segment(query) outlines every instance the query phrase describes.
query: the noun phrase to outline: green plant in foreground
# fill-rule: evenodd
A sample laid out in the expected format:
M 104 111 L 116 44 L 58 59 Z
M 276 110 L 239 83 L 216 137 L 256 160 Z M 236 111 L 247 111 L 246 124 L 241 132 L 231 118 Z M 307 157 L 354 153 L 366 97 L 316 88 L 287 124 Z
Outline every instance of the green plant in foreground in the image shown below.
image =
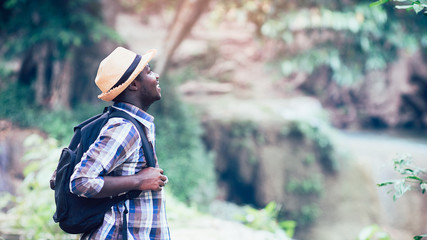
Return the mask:
M 278 215 L 280 208 L 275 202 L 271 202 L 264 208 L 259 210 L 249 206 L 246 206 L 245 209 L 246 214 L 235 217 L 247 226 L 251 228 L 259 230 L 263 230 L 275 233 L 282 231 L 285 231 L 287 237 L 291 238 L 293 237 L 296 225 L 295 221 L 277 221 Z
M 387 185 L 393 185 L 395 188 L 389 191 L 390 192 L 394 190 L 393 200 L 395 201 L 399 198 L 403 196 L 407 191 L 413 190 L 420 191 L 423 195 L 426 191 L 427 187 L 427 179 L 425 178 L 427 174 L 426 170 L 417 166 L 413 163 L 412 156 L 407 154 L 401 155 L 393 159 L 394 169 L 397 172 L 402 175 L 402 179 L 392 180 L 376 184 L 380 187 L 389 186 Z M 427 236 L 427 235 L 417 235 L 419 236 L 414 236 L 414 240 L 419 240 Z
M 19 186 L 17 197 L 7 193 L 0 193 L 0 210 L 6 209 L 0 212 L 0 240 L 3 233 L 4 234 L 20 235 L 22 239 L 70 239 L 71 235 L 65 235 L 53 221 L 52 217 L 55 211 L 55 207 L 53 193 L 49 186 L 49 179 L 56 166 L 61 149 L 55 139 L 49 139 L 45 140 L 41 137 L 37 135 L 32 135 L 25 140 L 24 145 L 28 150 L 22 159 L 26 165 L 23 172 L 25 179 Z
M 423 195 L 427 188 L 427 181 L 424 176 L 427 174 L 426 170 L 417 166 L 413 164 L 412 157 L 411 155 L 400 155 L 393 160 L 394 170 L 402 175 L 402 179 L 392 180 L 388 181 L 377 184 L 380 188 L 381 187 L 389 185 L 393 185 L 394 189 L 388 192 L 394 191 L 393 200 L 395 201 L 402 196 L 408 191 L 413 190 L 420 190 Z

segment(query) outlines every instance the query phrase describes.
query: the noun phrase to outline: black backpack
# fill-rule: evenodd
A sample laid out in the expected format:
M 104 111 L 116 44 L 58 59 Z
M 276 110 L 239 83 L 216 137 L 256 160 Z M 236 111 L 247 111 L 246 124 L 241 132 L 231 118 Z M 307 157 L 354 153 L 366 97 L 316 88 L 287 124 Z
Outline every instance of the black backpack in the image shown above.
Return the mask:
M 53 217 L 54 221 L 58 223 L 61 229 L 66 232 L 71 234 L 88 233 L 100 226 L 103 222 L 105 213 L 115 204 L 125 200 L 137 197 L 142 192 L 135 190 L 128 193 L 117 197 L 97 198 L 90 198 L 80 197 L 70 192 L 69 186 L 70 182 L 70 178 L 73 173 L 75 165 L 80 162 L 83 155 L 97 138 L 102 128 L 110 118 L 117 117 L 125 118 L 133 123 L 138 130 L 141 138 L 144 153 L 149 167 L 155 167 L 153 151 L 147 140 L 146 136 L 140 123 L 124 111 L 119 110 L 112 107 L 107 107 L 104 112 L 93 117 L 83 122 L 74 128 L 74 135 L 68 148 L 63 148 L 56 171 L 56 176 L 51 179 L 51 187 L 55 192 L 56 211 Z M 127 208 L 124 213 L 124 225 L 127 226 L 126 220 Z M 122 234 L 127 235 L 127 230 Z

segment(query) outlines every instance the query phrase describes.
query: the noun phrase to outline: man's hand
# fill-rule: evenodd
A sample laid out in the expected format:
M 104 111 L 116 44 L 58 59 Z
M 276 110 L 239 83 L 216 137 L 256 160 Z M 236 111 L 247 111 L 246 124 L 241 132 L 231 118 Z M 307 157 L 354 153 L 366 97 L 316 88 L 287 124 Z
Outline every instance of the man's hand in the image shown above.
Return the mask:
M 149 167 L 143 169 L 135 175 L 135 176 L 137 180 L 137 184 L 136 189 L 139 190 L 144 190 L 161 191 L 163 186 L 168 182 L 168 180 L 167 176 L 163 175 L 163 170 L 159 168 L 155 168 Z

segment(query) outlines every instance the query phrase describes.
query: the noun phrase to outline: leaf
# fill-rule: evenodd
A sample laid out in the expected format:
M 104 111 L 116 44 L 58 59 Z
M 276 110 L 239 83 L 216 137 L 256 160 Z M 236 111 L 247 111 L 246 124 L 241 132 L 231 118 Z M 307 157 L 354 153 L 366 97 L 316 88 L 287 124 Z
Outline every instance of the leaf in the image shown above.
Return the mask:
M 419 240 L 425 237 L 427 237 L 427 235 L 416 235 L 418 236 L 414 236 L 414 240 Z
M 422 182 L 423 182 L 423 179 L 419 178 L 421 177 L 415 176 L 408 176 L 404 177 L 407 179 L 411 179 L 416 180 Z
M 409 9 L 414 7 L 411 5 L 396 5 L 395 8 L 400 9 Z
M 13 197 L 10 193 L 2 192 L 0 194 L 0 210 L 4 210 L 2 209 L 7 206 L 11 201 L 12 203 Z
M 376 184 L 378 185 L 376 186 L 381 187 L 393 184 L 397 181 L 387 181 L 389 182 L 384 182 Z
M 366 227 L 360 232 L 358 236 L 358 240 L 367 240 L 372 238 L 378 230 L 380 228 L 376 225 L 371 225 L 367 227 Z
M 414 3 L 413 6 L 414 11 L 417 13 L 418 13 L 424 9 L 424 7 L 422 5 L 418 3 Z
M 283 229 L 285 230 L 286 234 L 289 238 L 292 238 L 294 235 L 296 226 L 296 222 L 295 221 L 287 220 L 285 221 L 283 221 L 279 222 L 279 226 Z
M 399 198 L 404 195 L 407 191 L 411 190 L 411 188 L 408 184 L 407 186 L 406 183 L 404 179 L 403 179 L 395 182 L 394 186 L 395 190 L 395 193 L 393 198 L 395 201 L 398 197 Z
M 265 208 L 266 212 L 270 214 L 274 214 L 274 213 L 276 210 L 276 204 L 273 200 L 273 202 L 268 203 L 266 207 Z
M 40 166 L 39 162 L 34 161 L 27 165 L 23 171 L 24 176 L 27 176 L 32 173 L 36 171 L 40 168 Z
M 386 3 L 390 1 L 388 0 L 379 0 L 375 2 L 374 2 L 369 5 L 369 7 L 376 7 Z

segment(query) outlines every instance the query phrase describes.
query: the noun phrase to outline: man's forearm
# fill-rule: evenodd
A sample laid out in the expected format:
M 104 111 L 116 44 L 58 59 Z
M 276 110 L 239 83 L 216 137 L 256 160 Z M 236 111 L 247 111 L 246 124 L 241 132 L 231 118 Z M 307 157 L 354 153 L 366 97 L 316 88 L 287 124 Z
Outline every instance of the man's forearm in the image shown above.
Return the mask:
M 159 168 L 148 167 L 143 169 L 135 175 L 125 176 L 104 176 L 104 184 L 100 192 L 92 197 L 97 198 L 102 198 L 106 197 L 115 196 L 133 190 L 145 190 L 160 191 L 164 185 L 168 182 L 168 178 L 163 175 L 163 170 Z
M 135 179 L 135 175 L 131 175 L 129 176 L 104 176 L 104 184 L 100 192 L 94 196 L 92 197 L 95 198 L 101 198 L 120 195 L 119 194 L 134 190 L 137 188 L 138 181 Z

